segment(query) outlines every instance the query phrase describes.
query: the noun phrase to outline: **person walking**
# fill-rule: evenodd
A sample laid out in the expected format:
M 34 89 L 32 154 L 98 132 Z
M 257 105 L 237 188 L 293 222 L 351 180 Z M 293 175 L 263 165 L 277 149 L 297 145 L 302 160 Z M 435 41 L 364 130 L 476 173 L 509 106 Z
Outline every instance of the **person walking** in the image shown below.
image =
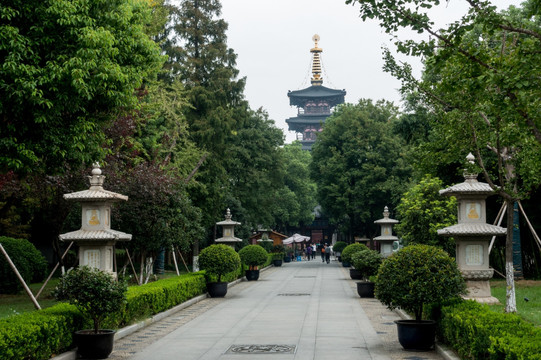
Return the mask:
M 327 263 L 328 265 L 330 262 L 330 258 L 332 251 L 332 246 L 326 246 L 325 249 L 325 260 Z
M 317 249 L 316 244 L 312 244 L 312 259 L 316 260 L 315 259 L 317 251 Z
M 320 249 L 322 262 L 325 262 L 325 244 L 321 244 Z
M 306 248 L 306 256 L 308 261 L 311 260 L 312 256 L 312 249 L 311 245 L 308 244 Z

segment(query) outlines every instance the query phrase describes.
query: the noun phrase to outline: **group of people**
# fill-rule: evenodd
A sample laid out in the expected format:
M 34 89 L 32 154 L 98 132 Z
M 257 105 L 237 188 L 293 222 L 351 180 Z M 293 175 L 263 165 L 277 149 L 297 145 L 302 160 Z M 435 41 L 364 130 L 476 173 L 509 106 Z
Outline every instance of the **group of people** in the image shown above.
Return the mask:
M 304 248 L 302 250 L 302 255 L 304 260 L 311 260 L 315 259 L 318 249 L 319 249 L 321 256 L 322 262 L 330 263 L 330 259 L 332 252 L 332 246 L 327 244 L 316 245 L 314 244 L 309 244 Z

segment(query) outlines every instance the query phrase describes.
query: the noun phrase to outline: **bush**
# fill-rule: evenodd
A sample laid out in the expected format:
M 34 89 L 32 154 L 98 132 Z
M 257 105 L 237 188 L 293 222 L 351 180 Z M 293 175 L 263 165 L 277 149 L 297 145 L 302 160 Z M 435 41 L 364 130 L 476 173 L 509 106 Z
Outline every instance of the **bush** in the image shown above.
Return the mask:
M 440 338 L 454 348 L 462 359 L 541 359 L 541 330 L 523 320 L 517 314 L 506 314 L 494 312 L 487 306 L 469 300 L 441 307 L 441 317 L 439 325 Z
M 86 316 L 92 319 L 94 331 L 97 334 L 102 322 L 107 316 L 116 312 L 120 312 L 126 301 L 126 295 L 127 287 L 125 283 L 115 281 L 112 275 L 99 269 L 83 266 L 70 271 L 62 277 L 53 294 L 57 300 L 68 300 L 70 304 L 74 305 Z
M 427 245 L 411 245 L 400 250 L 384 260 L 378 271 L 375 287 L 375 296 L 385 305 L 392 310 L 399 307 L 404 310 L 414 314 L 416 320 L 421 321 L 424 304 L 437 303 L 465 293 L 466 288 L 465 283 L 454 259 L 441 249 Z
M 353 243 L 355 244 L 350 244 L 345 247 L 342 252 L 341 255 L 342 262 L 350 263 L 351 264 L 352 263 L 352 259 L 351 257 L 353 254 L 362 250 L 369 250 L 367 249 L 369 248 L 362 244 L 358 243 Z
M 0 242 L 19 272 L 23 279 L 28 283 L 34 283 L 43 281 L 47 274 L 47 263 L 43 255 L 28 240 L 22 239 L 15 239 L 7 237 L 0 237 Z M 0 255 L 0 282 L 0 292 L 7 294 L 18 294 L 23 288 L 15 273 L 3 255 Z
M 337 241 L 333 246 L 333 251 L 336 253 L 341 253 L 347 245 L 348 244 L 343 241 Z
M 364 280 L 366 280 L 370 277 L 376 274 L 382 262 L 382 255 L 377 251 L 368 249 L 356 252 L 351 255 L 353 267 L 361 272 Z
M 74 331 L 90 326 L 90 321 L 86 321 L 81 312 L 73 305 L 63 303 L 43 310 L 25 313 L 0 320 L 0 360 L 21 360 L 48 359 L 54 354 L 58 354 L 74 347 L 72 336 Z M 123 310 L 110 314 L 104 322 L 107 328 L 118 328 L 171 308 L 206 291 L 206 285 L 203 273 L 199 272 L 165 279 L 144 285 L 129 287 L 127 294 L 127 304 Z
M 222 276 L 230 272 L 237 270 L 240 266 L 240 256 L 231 247 L 221 244 L 214 244 L 202 250 L 199 256 L 199 265 L 201 269 L 206 271 L 208 274 L 217 276 L 217 281 L 221 283 Z
M 242 263 L 249 266 L 251 270 L 255 270 L 259 266 L 263 265 L 268 259 L 268 254 L 266 250 L 262 247 L 258 245 L 248 245 L 243 248 L 239 251 L 239 255 Z

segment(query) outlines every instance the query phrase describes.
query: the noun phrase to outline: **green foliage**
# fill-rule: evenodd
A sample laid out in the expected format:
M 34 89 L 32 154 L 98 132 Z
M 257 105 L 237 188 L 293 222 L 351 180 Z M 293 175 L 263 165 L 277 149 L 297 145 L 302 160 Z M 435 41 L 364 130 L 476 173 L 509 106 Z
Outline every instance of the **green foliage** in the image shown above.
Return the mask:
M 59 354 L 73 347 L 73 332 L 84 327 L 84 319 L 81 313 L 75 306 L 67 304 L 59 304 L 52 307 L 38 311 L 30 312 L 14 316 L 0 320 L 0 357 L 4 360 L 21 360 L 26 359 L 35 360 L 48 359 L 55 354 Z
M 0 118 L 10 120 L 0 122 L 0 170 L 10 169 L 20 173 L 47 169 L 48 173 L 64 170 L 65 161 L 77 163 L 92 161 L 104 156 L 101 146 L 104 138 L 101 128 L 120 108 L 133 108 L 136 104 L 135 89 L 140 87 L 144 79 L 152 77 L 163 63 L 159 48 L 145 32 L 146 22 L 150 20 L 151 8 L 146 0 L 121 0 L 111 2 L 107 0 L 71 1 L 14 0 L 1 4 L 0 45 Z
M 383 260 L 382 256 L 378 251 L 374 250 L 367 249 L 355 252 L 351 255 L 351 262 L 354 268 L 360 271 L 362 275 L 364 280 L 366 280 L 372 276 L 376 275 L 377 272 Z
M 441 311 L 441 317 L 439 324 L 442 340 L 447 343 L 452 345 L 462 359 L 541 359 L 541 329 L 523 320 L 516 314 L 507 314 L 491 311 L 488 306 L 479 304 L 473 301 L 464 301 L 457 304 L 442 306 Z
M 347 243 L 343 241 L 337 241 L 333 246 L 333 251 L 336 253 L 341 253 L 343 250 L 347 245 Z
M 404 145 L 400 138 L 392 132 L 392 121 L 397 117 L 398 109 L 391 103 L 382 100 L 374 103 L 370 100 L 361 99 L 357 105 L 348 104 L 341 106 L 326 120 L 325 125 L 312 150 L 311 176 L 317 184 L 318 198 L 325 214 L 329 216 L 332 223 L 337 224 L 340 230 L 347 234 L 351 243 L 353 236 L 375 232 L 374 220 L 386 205 L 396 206 L 400 196 L 405 190 L 409 181 L 410 169 L 403 156 Z
M 445 251 L 429 245 L 410 245 L 400 250 L 384 260 L 378 271 L 375 289 L 375 296 L 385 305 L 392 310 L 399 307 L 404 310 L 414 314 L 416 320 L 421 320 L 424 305 L 443 301 L 465 293 L 465 283 L 454 259 L 450 257 Z
M 283 245 L 274 245 L 272 248 L 272 253 L 283 253 L 285 248 Z
M 250 266 L 250 268 L 255 267 L 262 266 L 266 262 L 268 258 L 268 254 L 266 250 L 262 247 L 258 245 L 248 245 L 241 249 L 238 253 L 243 264 Z
M 47 263 L 43 255 L 28 240 L 22 239 L 15 239 L 1 236 L 0 243 L 8 254 L 11 260 L 15 265 L 20 274 L 27 283 L 34 282 L 41 282 L 47 276 Z M 0 254 L 0 277 L 2 280 L 0 283 L 0 292 L 7 294 L 16 294 L 23 289 L 23 287 L 12 268 L 7 261 L 3 254 Z
M 68 300 L 70 304 L 74 305 L 86 316 L 92 319 L 95 333 L 100 329 L 101 323 L 108 316 L 116 312 L 120 312 L 126 301 L 126 295 L 127 287 L 125 283 L 115 281 L 112 275 L 98 269 L 83 266 L 72 270 L 65 274 L 62 278 L 54 292 L 54 296 L 59 300 Z
M 199 264 L 200 268 L 210 274 L 215 275 L 218 277 L 217 281 L 220 282 L 224 274 L 234 271 L 240 267 L 240 256 L 231 247 L 223 244 L 213 244 L 202 250 L 199 256 Z
M 355 244 L 350 244 L 345 247 L 342 251 L 341 256 L 342 262 L 350 263 L 351 265 L 352 261 L 352 255 L 356 253 L 361 251 L 368 250 L 368 246 L 367 248 L 364 244 L 357 243 L 353 243 Z
M 401 221 L 394 228 L 401 239 L 404 241 L 405 245 L 412 244 L 425 244 L 439 247 L 451 254 L 455 254 L 454 241 L 448 238 L 444 238 L 437 235 L 437 230 L 449 226 L 456 224 L 457 203 L 455 197 L 443 197 L 438 192 L 444 188 L 443 183 L 437 178 L 433 178 L 427 174 L 418 184 L 414 186 L 404 194 L 396 208 L 397 218 Z
M 8 360 L 20 360 L 24 359 L 35 360 L 47 359 L 54 355 L 68 350 L 74 346 L 72 338 L 73 332 L 81 329 L 87 325 L 82 313 L 73 305 L 62 303 L 43 310 L 25 313 L 0 320 L 0 358 Z M 206 291 L 206 282 L 202 273 L 193 273 L 170 278 L 140 286 L 130 287 L 127 292 L 127 304 L 122 310 L 110 314 L 104 323 L 109 328 L 115 328 L 132 323 L 173 307 Z

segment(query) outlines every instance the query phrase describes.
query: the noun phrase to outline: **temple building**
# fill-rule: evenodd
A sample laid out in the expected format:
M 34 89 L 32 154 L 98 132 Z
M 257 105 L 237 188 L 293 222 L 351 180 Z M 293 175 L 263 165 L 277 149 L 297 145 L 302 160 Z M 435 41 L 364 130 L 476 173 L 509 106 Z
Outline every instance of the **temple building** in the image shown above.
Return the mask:
M 312 71 L 311 86 L 305 89 L 287 92 L 291 106 L 297 106 L 298 110 L 297 116 L 286 119 L 290 131 L 297 131 L 297 138 L 301 141 L 303 150 L 310 150 L 316 139 L 318 133 L 322 130 L 322 126 L 325 121 L 331 114 L 333 109 L 336 105 L 344 103 L 345 99 L 346 91 L 327 88 L 323 84 L 322 72 L 320 54 L 323 50 L 317 46 L 320 38 L 317 34 L 312 38 L 316 45 L 310 51 L 312 54 Z

